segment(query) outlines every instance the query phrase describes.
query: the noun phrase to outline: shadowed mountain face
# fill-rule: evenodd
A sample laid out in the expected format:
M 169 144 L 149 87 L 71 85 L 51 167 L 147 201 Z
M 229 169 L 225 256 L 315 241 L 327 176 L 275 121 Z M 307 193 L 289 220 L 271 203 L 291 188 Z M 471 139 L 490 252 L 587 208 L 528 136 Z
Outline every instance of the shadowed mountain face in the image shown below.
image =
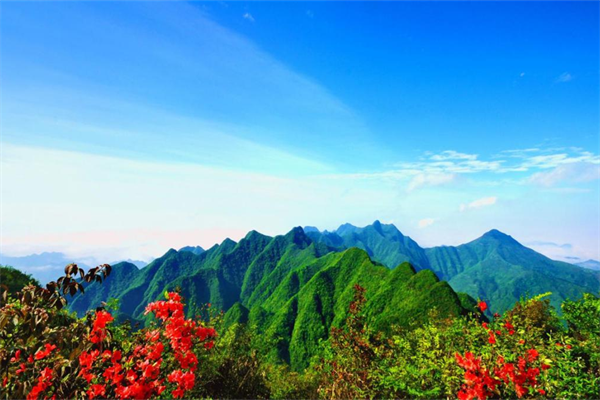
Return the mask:
M 285 235 L 269 237 L 252 230 L 238 244 L 228 239 L 200 254 L 185 250 L 181 251 L 171 250 L 142 269 L 138 269 L 130 263 L 120 263 L 113 266 L 113 271 L 103 284 L 92 283 L 87 287 L 84 295 L 77 295 L 70 301 L 70 308 L 80 314 L 111 298 L 121 299 L 120 318 L 144 319 L 144 307 L 148 303 L 162 298 L 164 291 L 179 288 L 187 303 L 187 314 L 196 315 L 205 303 L 226 311 L 225 321 L 229 324 L 239 321 L 256 325 L 265 336 L 275 344 L 270 357 L 288 362 L 296 369 L 301 369 L 308 365 L 309 359 L 317 353 L 319 340 L 328 338 L 331 327 L 342 325 L 354 292 L 354 285 L 359 284 L 367 289 L 365 311 L 374 326 L 385 329 L 392 324 L 407 326 L 414 322 L 423 322 L 434 307 L 443 315 L 465 314 L 469 299 L 456 294 L 446 282 L 442 282 L 430 271 L 417 272 L 407 263 L 393 270 L 373 261 L 366 252 L 358 248 L 336 251 L 323 242 L 315 242 L 298 226 Z
M 373 259 L 393 269 L 399 262 L 409 261 L 418 269 L 431 269 L 440 279 L 447 280 L 456 292 L 464 292 L 475 298 L 488 300 L 492 312 L 502 312 L 511 307 L 523 296 L 531 296 L 552 291 L 551 302 L 557 307 L 564 298 L 580 298 L 583 292 L 599 293 L 600 289 L 600 273 L 588 270 L 566 263 L 552 260 L 522 245 L 510 236 L 496 230 L 491 230 L 476 240 L 459 246 L 442 246 L 424 249 L 420 247 L 410 238 L 402 235 L 394 225 L 386 225 L 376 221 L 371 225 L 361 228 L 346 224 L 341 226 L 335 232 L 321 232 L 312 227 L 307 234 L 316 241 L 322 242 L 338 249 L 357 247 L 365 249 Z

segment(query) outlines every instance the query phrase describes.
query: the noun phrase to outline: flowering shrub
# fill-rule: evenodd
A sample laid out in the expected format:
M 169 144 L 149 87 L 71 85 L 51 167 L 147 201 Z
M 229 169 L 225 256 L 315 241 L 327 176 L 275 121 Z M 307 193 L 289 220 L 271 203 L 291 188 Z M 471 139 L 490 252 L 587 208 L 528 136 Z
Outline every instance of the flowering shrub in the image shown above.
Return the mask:
M 334 329 L 323 361 L 316 369 L 325 373 L 319 392 L 322 398 L 360 397 L 365 398 L 457 398 L 461 399 L 518 398 L 600 398 L 600 369 L 598 340 L 600 333 L 593 333 L 600 308 L 582 303 L 598 298 L 587 296 L 576 305 L 566 301 L 567 310 L 576 309 L 574 317 L 565 312 L 567 320 L 576 319 L 572 324 L 585 327 L 585 340 L 576 338 L 580 333 L 564 328 L 542 295 L 529 300 L 523 300 L 503 316 L 496 314 L 492 320 L 483 323 L 481 314 L 451 319 L 440 319 L 432 311 L 429 323 L 411 330 L 394 329 L 392 335 L 387 338 L 369 332 L 368 321 L 362 320 L 361 329 L 351 328 L 352 320 L 347 321 L 345 329 Z M 484 301 L 479 301 L 478 308 L 481 313 L 489 309 Z M 351 312 L 350 319 L 357 319 Z
M 166 293 L 167 300 L 154 302 L 147 306 L 146 313 L 155 315 L 159 323 L 128 335 L 118 332 L 128 328 L 121 326 L 113 326 L 114 317 L 102 307 L 81 320 L 61 309 L 64 302 L 59 293 L 73 293 L 73 289 L 83 291 L 83 287 L 72 285 L 73 279 L 69 276 L 52 285 L 56 290 L 26 287 L 17 299 L 8 298 L 3 306 L 0 321 L 0 339 L 2 360 L 2 397 L 35 399 L 42 398 L 104 398 L 143 399 L 165 395 L 170 398 L 182 398 L 193 389 L 196 383 L 196 371 L 200 361 L 214 345 L 216 330 L 199 322 L 185 318 L 182 297 L 177 293 Z M 115 333 L 129 339 L 117 341 L 112 339 Z M 102 268 L 94 271 L 92 280 L 96 280 L 96 274 L 108 271 Z M 65 272 L 69 275 L 75 271 L 70 265 Z
M 464 383 L 456 396 L 461 400 L 467 400 L 476 399 L 483 400 L 495 395 L 515 395 L 518 399 L 533 391 L 539 383 L 537 379 L 540 374 L 540 369 L 547 370 L 551 366 L 539 363 L 539 352 L 535 349 L 518 349 L 521 354 L 514 352 L 505 354 L 512 358 L 516 357 L 516 362 L 509 362 L 502 353 L 514 340 L 511 336 L 515 335 L 515 327 L 511 321 L 507 319 L 503 321 L 494 321 L 491 326 L 487 323 L 482 323 L 482 327 L 488 334 L 489 351 L 486 355 L 486 361 L 481 357 L 476 357 L 472 352 L 467 351 L 464 356 L 458 353 L 455 354 L 457 365 L 464 369 Z M 479 308 L 483 313 L 487 308 L 487 303 L 479 301 Z M 545 394 L 545 390 L 540 388 L 536 391 L 540 394 Z M 499 342 L 504 340 L 509 342 L 503 347 Z M 520 338 L 518 344 L 525 345 L 525 341 Z
M 114 320 L 107 311 L 98 311 L 88 339 L 97 346 L 92 350 L 82 352 L 79 358 L 81 368 L 79 373 L 90 386 L 87 392 L 89 398 L 104 397 L 126 399 L 143 399 L 160 396 L 166 389 L 172 398 L 182 398 L 195 387 L 195 372 L 199 363 L 198 353 L 212 348 L 216 334 L 214 329 L 202 325 L 184 317 L 182 298 L 177 292 L 167 293 L 167 300 L 151 303 L 146 308 L 146 314 L 153 313 L 161 323 L 159 327 L 142 330 L 136 334 L 129 348 L 115 348 L 102 350 L 107 337 L 107 324 Z

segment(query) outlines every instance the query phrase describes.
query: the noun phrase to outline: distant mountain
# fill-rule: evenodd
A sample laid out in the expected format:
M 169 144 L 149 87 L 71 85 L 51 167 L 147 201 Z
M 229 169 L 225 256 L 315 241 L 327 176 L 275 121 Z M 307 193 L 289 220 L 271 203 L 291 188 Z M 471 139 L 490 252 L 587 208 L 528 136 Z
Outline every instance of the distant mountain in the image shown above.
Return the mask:
M 415 241 L 404 235 L 393 225 L 386 225 L 376 221 L 371 225 L 361 228 L 348 224 L 341 225 L 335 232 L 322 232 L 315 228 L 310 228 L 307 234 L 317 242 L 322 242 L 338 250 L 353 247 L 363 248 L 373 259 L 391 268 L 405 261 L 411 262 L 417 270 L 430 269 L 441 279 L 447 280 L 456 292 L 464 292 L 475 298 L 480 298 L 489 301 L 491 311 L 503 312 L 511 307 L 522 296 L 552 292 L 551 301 L 556 307 L 564 298 L 579 298 L 585 292 L 599 293 L 600 289 L 600 274 L 566 263 L 552 260 L 522 245 L 511 237 L 497 230 L 492 230 L 472 242 L 459 246 L 442 246 L 425 249 L 420 247 Z
M 594 260 L 591 259 L 586 261 L 577 263 L 575 265 L 586 268 L 598 271 L 600 271 L 600 262 L 595 260 Z
M 87 269 L 91 263 L 89 258 L 75 258 L 69 257 L 62 253 L 58 252 L 42 252 L 44 253 L 14 257 L 0 254 L 0 264 L 14 267 L 31 275 L 43 285 L 52 280 L 56 279 L 63 274 L 65 266 L 72 263 L 76 263 L 82 268 Z
M 430 271 L 417 272 L 408 264 L 403 264 L 392 271 L 371 259 L 365 251 L 355 248 L 338 252 L 324 243 L 314 241 L 298 226 L 285 235 L 271 237 L 252 231 L 237 243 L 228 239 L 198 255 L 189 251 L 169 250 L 166 254 L 139 270 L 129 263 L 121 263 L 113 266 L 113 272 L 103 284 L 93 283 L 86 287 L 85 295 L 76 295 L 68 306 L 80 314 L 113 297 L 121 299 L 120 318 L 144 319 L 144 308 L 147 303 L 162 298 L 164 291 L 179 288 L 188 303 L 188 315 L 194 315 L 201 311 L 201 305 L 210 302 L 215 308 L 226 310 L 225 321 L 229 324 L 239 321 L 258 326 L 266 340 L 275 344 L 271 354 L 272 358 L 289 362 L 296 369 L 302 369 L 318 351 L 319 340 L 328 338 L 331 326 L 342 324 L 353 295 L 353 286 L 358 283 L 367 289 L 366 313 L 374 326 L 384 328 L 393 324 L 408 327 L 412 322 L 424 322 L 433 306 L 443 315 L 456 315 L 467 312 L 465 307 L 472 307 L 472 300 L 465 295 L 458 295 L 446 282 L 442 282 Z
M 206 251 L 201 247 L 199 246 L 186 246 L 181 248 L 180 247 L 179 252 L 185 251 L 190 252 L 191 252 L 197 255 L 201 254 Z
M 128 259 L 126 260 L 122 260 L 116 261 L 109 263 L 108 264 L 112 266 L 113 265 L 124 262 L 129 263 L 134 265 L 138 268 L 142 268 L 146 266 L 149 263 L 141 260 L 136 260 Z

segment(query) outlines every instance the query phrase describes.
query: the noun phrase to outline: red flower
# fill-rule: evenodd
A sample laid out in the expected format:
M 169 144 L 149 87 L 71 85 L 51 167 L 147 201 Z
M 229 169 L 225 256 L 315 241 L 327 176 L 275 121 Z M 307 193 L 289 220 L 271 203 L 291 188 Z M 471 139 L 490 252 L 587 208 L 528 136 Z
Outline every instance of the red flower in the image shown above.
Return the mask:
M 40 360 L 44 358 L 50 354 L 56 347 L 55 345 L 45 344 L 45 350 L 41 350 L 35 353 L 35 358 L 36 360 Z
M 480 301 L 478 304 L 478 306 L 480 310 L 482 313 L 486 311 L 488 307 L 486 303 L 484 301 Z
M 572 350 L 572 347 L 569 343 L 568 345 L 567 343 L 566 348 L 570 350 L 571 348 Z
M 488 330 L 488 324 L 485 322 L 484 323 L 483 321 L 482 326 L 485 330 Z
M 111 314 L 107 312 L 102 310 L 96 312 L 96 318 L 93 325 L 92 330 L 90 334 L 90 341 L 93 343 L 99 343 L 103 341 L 106 336 L 105 328 L 106 324 L 113 321 L 114 319 Z
M 538 389 L 538 393 L 542 394 L 543 395 L 547 394 L 546 393 L 544 389 Z
M 93 384 L 87 392 L 89 399 L 93 399 L 97 397 L 104 397 L 106 392 L 106 389 L 104 385 L 98 384 Z
M 527 349 L 527 358 L 529 362 L 533 362 L 538 358 L 539 354 L 537 350 L 533 349 L 529 349 L 528 351 Z
M 496 338 L 493 332 L 490 331 L 489 333 L 489 337 L 488 340 L 490 344 L 495 344 L 496 342 Z
M 19 359 L 20 361 L 21 351 L 20 349 L 16 351 L 15 356 L 10 359 L 11 362 L 17 362 Z

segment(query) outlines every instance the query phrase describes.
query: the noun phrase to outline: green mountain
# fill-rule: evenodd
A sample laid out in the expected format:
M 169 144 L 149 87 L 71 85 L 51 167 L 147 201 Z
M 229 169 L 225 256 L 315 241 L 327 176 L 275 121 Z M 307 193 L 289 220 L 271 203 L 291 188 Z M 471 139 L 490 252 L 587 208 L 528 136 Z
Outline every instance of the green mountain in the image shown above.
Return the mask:
M 319 350 L 319 341 L 327 339 L 332 326 L 343 325 L 354 291 L 354 285 L 359 284 L 367 289 L 365 311 L 373 326 L 379 329 L 388 329 L 392 324 L 407 326 L 424 321 L 434 307 L 442 315 L 457 315 L 467 312 L 463 304 L 469 304 L 466 295 L 457 295 L 447 283 L 439 281 L 433 272 L 427 270 L 418 272 L 406 262 L 392 270 L 372 260 L 364 250 L 353 248 L 338 252 L 322 241 L 314 241 L 298 226 L 285 235 L 269 237 L 252 230 L 238 244 L 228 239 L 199 254 L 188 251 L 171 250 L 142 269 L 128 263 L 119 263 L 113 267 L 113 272 L 102 285 L 95 283 L 87 285 L 85 295 L 75 295 L 70 304 L 71 309 L 82 313 L 111 298 L 121 299 L 120 317 L 144 321 L 144 305 L 161 298 L 165 290 L 180 289 L 188 304 L 188 315 L 199 313 L 203 304 L 210 303 L 215 307 L 226 311 L 224 323 L 246 322 L 263 332 L 265 343 L 272 343 L 271 359 L 289 362 L 294 369 L 303 369 Z
M 191 252 L 197 255 L 198 255 L 202 254 L 205 250 L 200 246 L 186 246 L 179 249 L 180 253 L 182 251 L 186 251 Z
M 361 228 L 356 227 L 348 223 L 340 226 L 335 232 L 321 231 L 313 227 L 307 227 L 307 235 L 317 242 L 321 242 L 339 250 L 355 247 L 365 250 L 371 258 L 391 268 L 407 261 L 421 269 L 429 269 L 429 261 L 424 250 L 411 238 L 402 234 L 393 224 L 384 224 L 376 221 L 371 225 Z
M 510 236 L 495 230 L 491 230 L 476 240 L 456 247 L 446 246 L 436 247 L 425 250 L 430 262 L 430 268 L 442 279 L 448 280 L 450 284 L 455 290 L 465 292 L 476 298 L 478 297 L 489 301 L 491 310 L 501 312 L 513 306 L 520 297 L 526 295 L 532 296 L 552 291 L 551 302 L 559 310 L 559 304 L 566 298 L 580 298 L 584 292 L 598 293 L 600 289 L 600 273 L 562 262 L 552 260 L 522 245 Z
M 557 307 L 564 298 L 580 298 L 584 292 L 598 293 L 600 289 L 600 272 L 586 269 L 566 263 L 552 260 L 522 245 L 511 237 L 496 230 L 492 230 L 474 241 L 458 246 L 445 246 L 423 249 L 411 239 L 401 234 L 394 225 L 385 225 L 377 221 L 361 229 L 346 223 L 333 232 L 321 232 L 313 227 L 308 227 L 308 235 L 316 241 L 325 243 L 338 249 L 357 247 L 365 249 L 372 258 L 391 268 L 403 261 L 409 261 L 418 269 L 431 269 L 441 279 L 446 280 L 458 292 L 464 292 L 475 298 L 488 300 L 492 312 L 502 312 L 510 308 L 523 296 L 531 296 L 552 291 L 551 302 Z

